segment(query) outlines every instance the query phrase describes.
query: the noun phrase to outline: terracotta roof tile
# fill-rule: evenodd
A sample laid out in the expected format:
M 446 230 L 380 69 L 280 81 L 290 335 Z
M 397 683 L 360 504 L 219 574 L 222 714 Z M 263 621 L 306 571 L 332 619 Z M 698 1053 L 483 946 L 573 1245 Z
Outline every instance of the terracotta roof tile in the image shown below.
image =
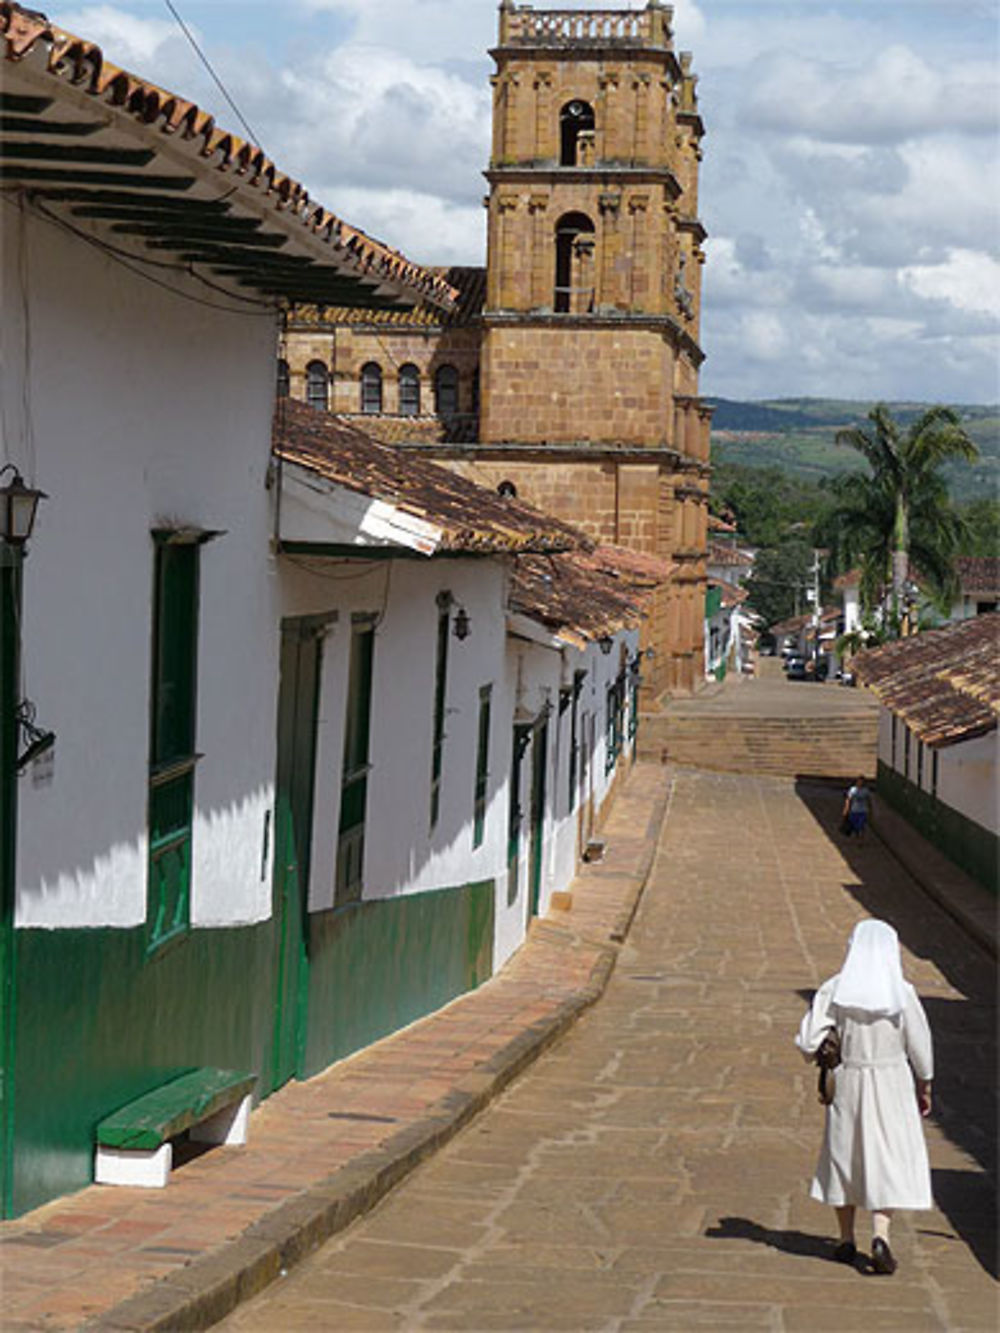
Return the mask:
M 281 399 L 276 410 L 272 445 L 279 458 L 299 465 L 351 491 L 385 501 L 414 516 L 432 522 L 444 530 L 438 550 L 474 554 L 561 551 L 588 544 L 580 531 L 519 501 L 506 499 L 409 451 L 375 441 L 334 414 L 320 412 L 292 399 Z
M 438 277 L 456 293 L 454 308 L 446 312 L 425 303 L 410 309 L 365 310 L 335 305 L 297 304 L 290 316 L 293 323 L 310 327 L 345 324 L 417 327 L 462 327 L 473 323 L 479 316 L 485 303 L 486 289 L 486 271 L 485 267 L 455 266 L 449 267 L 429 266 L 426 271 Z
M 630 561 L 619 561 L 620 548 L 600 547 L 591 552 L 575 551 L 547 556 L 521 555 L 514 561 L 511 582 L 510 609 L 537 621 L 571 642 L 582 644 L 639 624 L 647 608 L 651 585 L 646 574 L 636 574 Z
M 955 562 L 962 592 L 974 594 L 979 593 L 996 595 L 1000 589 L 1000 557 L 959 557 Z
M 770 627 L 770 632 L 774 634 L 790 634 L 802 629 L 809 625 L 812 619 L 811 613 L 807 613 L 776 623 Z
M 859 654 L 854 660 L 858 678 L 925 743 L 934 746 L 948 745 L 996 729 L 1000 712 L 1000 615 L 994 612 L 904 639 Z
M 245 194 L 268 206 L 269 223 L 294 238 L 304 233 L 330 247 L 330 259 L 354 275 L 404 287 L 411 296 L 451 309 L 457 294 L 439 274 L 413 264 L 400 253 L 366 235 L 313 201 L 303 186 L 285 174 L 258 147 L 217 126 L 213 117 L 194 103 L 109 62 L 98 45 L 50 23 L 45 16 L 7 0 L 0 0 L 0 57 L 13 64 L 31 59 L 52 80 L 54 96 L 59 84 L 68 85 L 94 98 L 99 104 L 149 128 L 152 139 L 157 133 L 189 148 L 191 156 L 219 175 L 228 200 Z M 16 169 L 7 172 L 8 182 L 17 180 Z M 35 192 L 44 198 L 45 186 L 35 185 Z
M 743 549 L 726 543 L 709 541 L 708 548 L 708 562 L 713 565 L 750 568 L 753 564 L 753 556 Z

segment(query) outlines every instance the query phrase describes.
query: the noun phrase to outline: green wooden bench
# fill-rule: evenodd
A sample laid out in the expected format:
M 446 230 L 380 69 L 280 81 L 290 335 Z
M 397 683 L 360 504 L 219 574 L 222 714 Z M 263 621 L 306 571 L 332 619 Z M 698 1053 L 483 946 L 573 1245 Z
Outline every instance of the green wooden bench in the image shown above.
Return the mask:
M 212 1068 L 199 1068 L 152 1090 L 99 1121 L 96 1132 L 95 1177 L 96 1183 L 161 1188 L 166 1185 L 172 1164 L 172 1139 L 187 1129 L 194 1141 L 242 1145 L 246 1141 L 252 1092 L 256 1075 Z

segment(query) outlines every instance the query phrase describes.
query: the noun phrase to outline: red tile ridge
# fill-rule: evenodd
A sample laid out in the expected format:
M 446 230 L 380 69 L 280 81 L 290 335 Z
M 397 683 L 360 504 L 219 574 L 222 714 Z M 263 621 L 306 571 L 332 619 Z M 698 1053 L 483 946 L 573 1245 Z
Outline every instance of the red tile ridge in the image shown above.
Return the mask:
M 457 303 L 459 292 L 433 272 L 406 259 L 401 253 L 366 235 L 310 199 L 303 185 L 281 172 L 259 147 L 217 127 L 213 116 L 199 106 L 107 61 L 100 46 L 69 32 L 9 0 L 0 0 L 0 38 L 4 38 L 4 59 L 13 62 L 24 60 L 40 47 L 48 47 L 46 70 L 52 77 L 63 79 L 113 106 L 123 109 L 151 127 L 161 120 L 160 131 L 168 136 L 180 131 L 183 139 L 203 139 L 200 155 L 206 159 L 218 158 L 218 169 L 243 176 L 273 204 L 276 212 L 290 212 L 307 229 L 334 249 L 347 252 L 360 273 L 402 283 L 447 310 Z

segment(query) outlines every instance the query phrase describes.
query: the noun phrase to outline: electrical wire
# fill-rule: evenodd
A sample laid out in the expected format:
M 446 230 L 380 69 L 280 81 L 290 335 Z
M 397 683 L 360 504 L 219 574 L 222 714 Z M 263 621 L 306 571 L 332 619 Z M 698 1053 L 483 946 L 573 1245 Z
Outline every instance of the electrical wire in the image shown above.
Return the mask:
M 171 0 L 164 0 L 164 4 L 175 20 L 196 54 L 248 135 L 256 146 L 261 147 L 261 141 L 247 121 L 199 45 L 193 34 L 183 20 Z

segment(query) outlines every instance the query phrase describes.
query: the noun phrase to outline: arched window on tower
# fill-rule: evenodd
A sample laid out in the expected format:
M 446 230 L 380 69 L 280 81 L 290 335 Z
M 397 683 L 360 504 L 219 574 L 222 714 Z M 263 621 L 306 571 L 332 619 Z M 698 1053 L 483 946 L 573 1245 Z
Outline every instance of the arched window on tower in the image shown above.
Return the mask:
M 277 364 L 277 396 L 280 398 L 285 398 L 289 396 L 290 390 L 290 372 L 288 363 L 286 359 L 280 358 Z
M 593 138 L 595 123 L 593 108 L 587 103 L 579 99 L 574 99 L 563 106 L 560 115 L 560 165 L 572 167 L 593 165 L 592 156 Z
M 420 375 L 417 366 L 411 363 L 407 363 L 400 367 L 398 378 L 399 411 L 401 415 L 414 416 L 419 415 L 420 409 Z
M 361 412 L 365 414 L 380 414 L 382 410 L 382 372 L 380 366 L 372 361 L 364 364 L 361 370 L 360 389 L 360 400 Z
M 553 310 L 563 313 L 586 313 L 594 308 L 594 224 L 584 213 L 572 212 L 563 215 L 556 224 L 556 275 Z
M 439 417 L 453 416 L 457 414 L 459 406 L 458 397 L 459 379 L 458 372 L 454 366 L 446 364 L 439 367 L 435 374 L 434 382 L 435 398 L 435 411 Z
M 329 379 L 327 367 L 322 361 L 315 360 L 308 363 L 306 370 L 306 400 L 309 406 L 317 410 L 326 411 L 328 407 Z

